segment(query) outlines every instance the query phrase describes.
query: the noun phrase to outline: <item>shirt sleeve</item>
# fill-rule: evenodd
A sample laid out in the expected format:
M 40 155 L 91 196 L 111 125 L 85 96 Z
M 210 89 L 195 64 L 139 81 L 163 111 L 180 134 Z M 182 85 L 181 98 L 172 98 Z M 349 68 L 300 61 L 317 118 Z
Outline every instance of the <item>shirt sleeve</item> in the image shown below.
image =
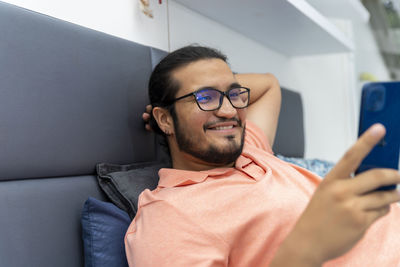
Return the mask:
M 156 201 L 142 207 L 129 228 L 125 238 L 125 246 L 128 262 L 130 267 L 185 267 L 189 266 L 194 267 L 218 267 L 227 266 L 228 260 L 227 244 L 219 237 L 203 229 L 193 221 L 179 211 L 173 206 L 164 201 Z
M 246 122 L 246 127 L 245 144 L 255 146 L 271 154 L 273 154 L 273 152 L 266 135 L 264 133 L 260 128 L 250 121 L 248 119 Z

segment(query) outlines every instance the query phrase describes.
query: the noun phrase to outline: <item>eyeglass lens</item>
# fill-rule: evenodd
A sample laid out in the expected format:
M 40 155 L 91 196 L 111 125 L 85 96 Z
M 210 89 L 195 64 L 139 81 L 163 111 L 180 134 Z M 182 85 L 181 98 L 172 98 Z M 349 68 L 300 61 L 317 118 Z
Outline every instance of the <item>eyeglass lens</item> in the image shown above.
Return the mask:
M 215 89 L 204 89 L 196 92 L 195 94 L 197 102 L 202 109 L 207 110 L 211 110 L 218 109 L 222 103 L 221 98 L 223 97 L 223 93 Z M 248 90 L 245 88 L 232 88 L 226 93 L 232 105 L 236 108 L 243 108 L 247 106 L 248 102 Z

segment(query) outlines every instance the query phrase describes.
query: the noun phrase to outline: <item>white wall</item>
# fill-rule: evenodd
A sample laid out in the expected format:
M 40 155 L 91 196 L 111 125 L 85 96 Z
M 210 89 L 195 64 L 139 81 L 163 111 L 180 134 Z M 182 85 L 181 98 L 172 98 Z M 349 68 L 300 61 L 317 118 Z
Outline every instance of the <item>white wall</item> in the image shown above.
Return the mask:
M 335 161 L 338 160 L 355 139 L 354 107 L 351 103 L 352 91 L 353 87 L 351 81 L 354 74 L 348 54 L 334 54 L 322 56 L 310 56 L 291 59 L 290 69 L 291 77 L 290 86 L 301 91 L 304 100 L 304 104 L 306 139 L 306 156 L 312 158 L 321 158 Z
M 337 161 L 356 139 L 358 119 L 356 114 L 355 95 L 356 81 L 354 53 L 340 53 L 334 54 L 297 57 L 291 60 L 291 83 L 302 92 L 304 100 L 306 139 L 306 156 L 313 158 L 319 158 Z M 331 21 L 349 37 L 351 38 L 353 33 L 353 25 L 350 21 L 341 19 L 336 19 Z
M 146 45 L 150 45 L 165 50 L 169 50 L 168 39 L 167 1 L 163 1 L 161 5 L 158 4 L 158 0 L 150 0 L 150 5 L 153 12 L 154 18 L 152 19 L 146 16 L 140 11 L 139 4 L 139 0 L 118 0 L 114 1 L 106 0 L 3 0 L 3 1 L 58 18 L 64 20 L 83 26 Z
M 381 79 L 388 79 L 388 75 L 368 25 L 360 22 L 336 21 L 347 33 L 355 38 L 356 50 L 354 54 L 350 53 L 290 58 L 274 51 L 226 27 L 192 11 L 171 0 L 164 0 L 160 6 L 157 0 L 150 0 L 150 6 L 154 13 L 154 19 L 148 18 L 139 11 L 138 0 L 120 0 L 116 1 L 100 0 L 6 0 L 6 1 L 46 14 L 130 40 L 168 50 L 172 50 L 191 43 L 197 43 L 215 47 L 227 54 L 233 70 L 239 72 L 271 72 L 277 76 L 282 85 L 302 93 L 304 102 L 306 139 L 306 158 L 321 158 L 336 161 L 356 138 L 360 85 L 357 77 L 361 71 L 371 72 Z M 311 43 L 319 40 L 310 40 Z
M 293 58 L 290 64 L 291 79 L 289 83 L 296 87 L 304 95 L 306 135 L 306 156 L 311 157 L 318 157 L 335 161 L 340 158 L 344 151 L 357 139 L 360 101 L 362 85 L 366 83 L 359 80 L 361 72 L 367 72 L 372 74 L 380 80 L 389 80 L 389 73 L 383 61 L 369 24 L 357 18 L 350 20 L 331 18 L 332 22 L 354 40 L 355 46 L 353 53 L 349 53 Z

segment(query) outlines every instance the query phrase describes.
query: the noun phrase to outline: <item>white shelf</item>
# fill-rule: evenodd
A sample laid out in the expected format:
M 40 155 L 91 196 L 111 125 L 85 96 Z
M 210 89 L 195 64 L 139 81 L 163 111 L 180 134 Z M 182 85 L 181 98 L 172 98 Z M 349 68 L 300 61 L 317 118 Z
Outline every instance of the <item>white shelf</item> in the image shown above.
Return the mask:
M 188 8 L 220 23 L 270 48 L 288 56 L 295 56 L 347 52 L 353 51 L 354 47 L 353 41 L 349 39 L 340 30 L 308 3 L 303 0 L 249 0 L 245 1 L 241 0 L 174 0 Z
M 370 15 L 368 11 L 359 0 L 333 0 L 335 1 L 329 0 L 307 0 L 309 3 L 325 16 L 327 17 L 348 19 L 354 21 L 358 21 L 366 23 L 369 21 Z

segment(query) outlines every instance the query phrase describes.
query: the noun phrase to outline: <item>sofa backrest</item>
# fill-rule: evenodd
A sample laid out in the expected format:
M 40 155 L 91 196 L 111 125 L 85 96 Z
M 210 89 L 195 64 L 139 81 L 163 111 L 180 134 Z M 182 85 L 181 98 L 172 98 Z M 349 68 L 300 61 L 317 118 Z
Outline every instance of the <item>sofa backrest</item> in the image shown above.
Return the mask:
M 1 35 L 0 96 L 0 124 L 2 153 L 0 153 L 0 180 L 9 179 L 81 175 L 93 173 L 95 163 L 106 161 L 121 163 L 153 160 L 155 155 L 154 136 L 147 134 L 141 127 L 139 113 L 144 111 L 144 103 L 147 103 L 147 84 L 149 75 L 152 69 L 152 57 L 156 54 L 154 49 L 85 28 L 3 3 L 1 3 L 0 14 Z
M 89 196 L 105 199 L 98 186 L 95 176 L 95 165 L 100 162 L 107 162 L 125 164 L 136 162 L 154 161 L 157 157 L 154 135 L 145 132 L 140 116 L 147 101 L 147 84 L 152 68 L 166 52 L 131 42 L 5 3 L 0 1 L 0 237 L 0 266 L 10 266 L 70 267 L 83 266 L 80 215 L 83 204 Z
M 147 101 L 147 82 L 153 67 L 166 52 L 118 38 L 5 3 L 0 1 L 0 238 L 0 266 L 17 267 L 21 266 L 60 267 L 83 266 L 83 254 L 80 219 L 83 203 L 90 196 L 103 200 L 107 199 L 99 188 L 95 176 L 95 165 L 100 162 L 125 164 L 154 161 L 160 154 L 154 135 L 145 132 L 140 116 Z M 303 115 L 297 111 L 302 102 L 298 94 L 284 90 L 284 99 L 287 92 L 299 100 L 292 105 L 285 105 L 283 109 L 296 110 L 279 122 L 289 126 L 278 128 L 278 145 L 273 148 L 279 153 L 281 147 L 288 147 L 280 132 L 289 128 L 292 135 L 298 125 L 290 122 L 300 120 L 295 117 Z M 301 134 L 296 147 L 304 145 Z
M 301 94 L 297 92 L 288 89 L 282 88 L 282 101 L 280 114 L 276 136 L 273 147 L 273 151 L 277 154 L 289 157 L 303 158 L 305 151 L 305 136 L 304 123 L 303 104 Z

